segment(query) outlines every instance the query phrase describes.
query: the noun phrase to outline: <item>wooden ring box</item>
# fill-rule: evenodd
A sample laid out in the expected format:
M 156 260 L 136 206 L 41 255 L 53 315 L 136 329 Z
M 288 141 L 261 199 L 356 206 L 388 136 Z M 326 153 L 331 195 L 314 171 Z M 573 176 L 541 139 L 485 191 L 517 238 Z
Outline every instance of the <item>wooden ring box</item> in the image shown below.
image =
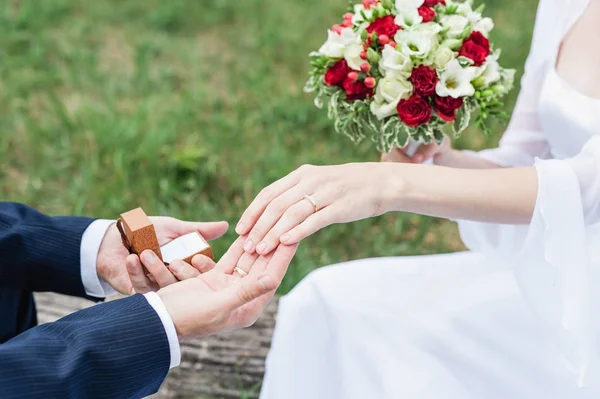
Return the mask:
M 151 250 L 167 265 L 178 259 L 190 263 L 193 257 L 199 254 L 214 258 L 212 250 L 210 246 L 204 238 L 197 232 L 191 232 L 181 236 L 161 246 L 159 244 L 154 225 L 144 211 L 140 207 L 124 213 L 117 222 L 117 227 L 120 232 L 123 243 L 130 253 L 139 255 L 145 250 Z

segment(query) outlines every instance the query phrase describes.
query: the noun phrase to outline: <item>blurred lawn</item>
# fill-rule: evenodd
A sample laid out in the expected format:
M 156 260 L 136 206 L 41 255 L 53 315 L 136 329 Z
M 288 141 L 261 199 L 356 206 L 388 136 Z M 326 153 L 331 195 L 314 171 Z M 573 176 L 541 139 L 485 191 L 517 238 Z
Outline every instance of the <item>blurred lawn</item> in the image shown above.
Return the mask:
M 227 219 L 232 225 L 260 189 L 303 163 L 328 164 L 379 159 L 367 143 L 357 148 L 335 133 L 324 112 L 314 108 L 311 97 L 302 93 L 308 67 L 308 53 L 323 44 L 326 28 L 339 21 L 347 0 L 312 0 L 290 1 L 262 0 L 21 0 L 3 0 L 0 6 L 0 199 L 25 202 L 52 214 L 79 214 L 112 219 L 127 209 L 141 205 L 147 212 L 197 220 Z M 393 214 L 366 221 L 329 228 L 304 241 L 282 288 L 285 292 L 317 266 L 366 257 L 450 252 L 462 249 L 454 223 L 406 214 Z M 497 22 L 491 38 L 503 49 L 502 64 L 522 70 L 532 31 L 536 2 L 489 0 L 485 12 Z M 475 149 L 496 144 L 498 136 L 488 138 L 470 131 L 456 146 Z M 233 228 L 227 237 L 214 244 L 217 254 L 222 254 L 234 237 Z

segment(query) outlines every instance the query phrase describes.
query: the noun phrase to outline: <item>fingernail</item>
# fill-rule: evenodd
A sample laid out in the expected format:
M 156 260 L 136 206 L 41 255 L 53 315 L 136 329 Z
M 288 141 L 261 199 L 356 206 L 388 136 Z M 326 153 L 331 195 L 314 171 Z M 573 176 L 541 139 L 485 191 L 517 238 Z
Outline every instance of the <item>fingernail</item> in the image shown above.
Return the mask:
M 259 287 L 263 290 L 271 290 L 273 285 L 273 282 L 270 276 L 262 276 L 258 281 Z
M 135 261 L 131 258 L 128 257 L 126 260 L 127 267 L 130 269 L 134 269 L 136 265 Z
M 250 240 L 247 240 L 244 245 L 244 250 L 248 252 L 252 251 L 254 243 Z
M 268 245 L 264 242 L 262 242 L 258 244 L 257 249 L 256 247 L 257 252 L 261 253 L 266 250 L 267 246 Z
M 150 250 L 146 250 L 142 253 L 143 261 L 146 262 L 150 262 L 154 260 L 156 256 L 154 252 Z
M 280 241 L 284 243 L 289 241 L 291 238 L 290 234 L 285 234 L 280 237 Z
M 183 271 L 183 265 L 179 262 L 174 262 L 169 265 L 169 268 L 174 272 L 179 274 L 180 273 Z
M 244 224 L 240 222 L 236 227 L 236 233 L 238 234 L 242 234 L 244 230 L 245 225 Z

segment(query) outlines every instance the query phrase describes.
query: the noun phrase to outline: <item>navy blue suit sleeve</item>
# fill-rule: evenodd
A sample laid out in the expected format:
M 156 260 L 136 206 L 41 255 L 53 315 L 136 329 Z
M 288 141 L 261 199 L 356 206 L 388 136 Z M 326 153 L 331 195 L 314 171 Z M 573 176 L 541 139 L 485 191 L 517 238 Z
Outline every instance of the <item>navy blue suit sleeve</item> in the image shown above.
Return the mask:
M 13 203 L 0 202 L 0 285 L 8 286 L 28 291 L 51 291 L 68 295 L 86 297 L 85 290 L 81 279 L 80 262 L 81 239 L 84 232 L 94 219 L 82 217 L 49 217 L 25 205 Z
M 141 398 L 157 392 L 170 367 L 170 352 L 168 339 L 158 315 L 141 294 L 102 304 L 74 313 L 55 322 L 33 328 L 0 346 L 0 396 L 4 399 L 25 398 Z

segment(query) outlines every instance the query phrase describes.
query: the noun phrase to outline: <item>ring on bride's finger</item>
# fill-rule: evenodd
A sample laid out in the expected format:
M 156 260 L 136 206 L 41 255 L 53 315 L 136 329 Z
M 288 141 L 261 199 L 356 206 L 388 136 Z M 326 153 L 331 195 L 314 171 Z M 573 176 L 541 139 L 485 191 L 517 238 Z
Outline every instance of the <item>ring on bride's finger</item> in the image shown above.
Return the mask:
M 240 268 L 236 266 L 235 268 L 234 266 L 234 271 L 242 277 L 244 277 L 248 275 L 248 272 L 247 272 Z
M 318 212 L 318 207 L 316 202 L 312 197 L 308 195 L 304 195 L 303 197 L 311 203 L 313 207 L 314 213 Z

